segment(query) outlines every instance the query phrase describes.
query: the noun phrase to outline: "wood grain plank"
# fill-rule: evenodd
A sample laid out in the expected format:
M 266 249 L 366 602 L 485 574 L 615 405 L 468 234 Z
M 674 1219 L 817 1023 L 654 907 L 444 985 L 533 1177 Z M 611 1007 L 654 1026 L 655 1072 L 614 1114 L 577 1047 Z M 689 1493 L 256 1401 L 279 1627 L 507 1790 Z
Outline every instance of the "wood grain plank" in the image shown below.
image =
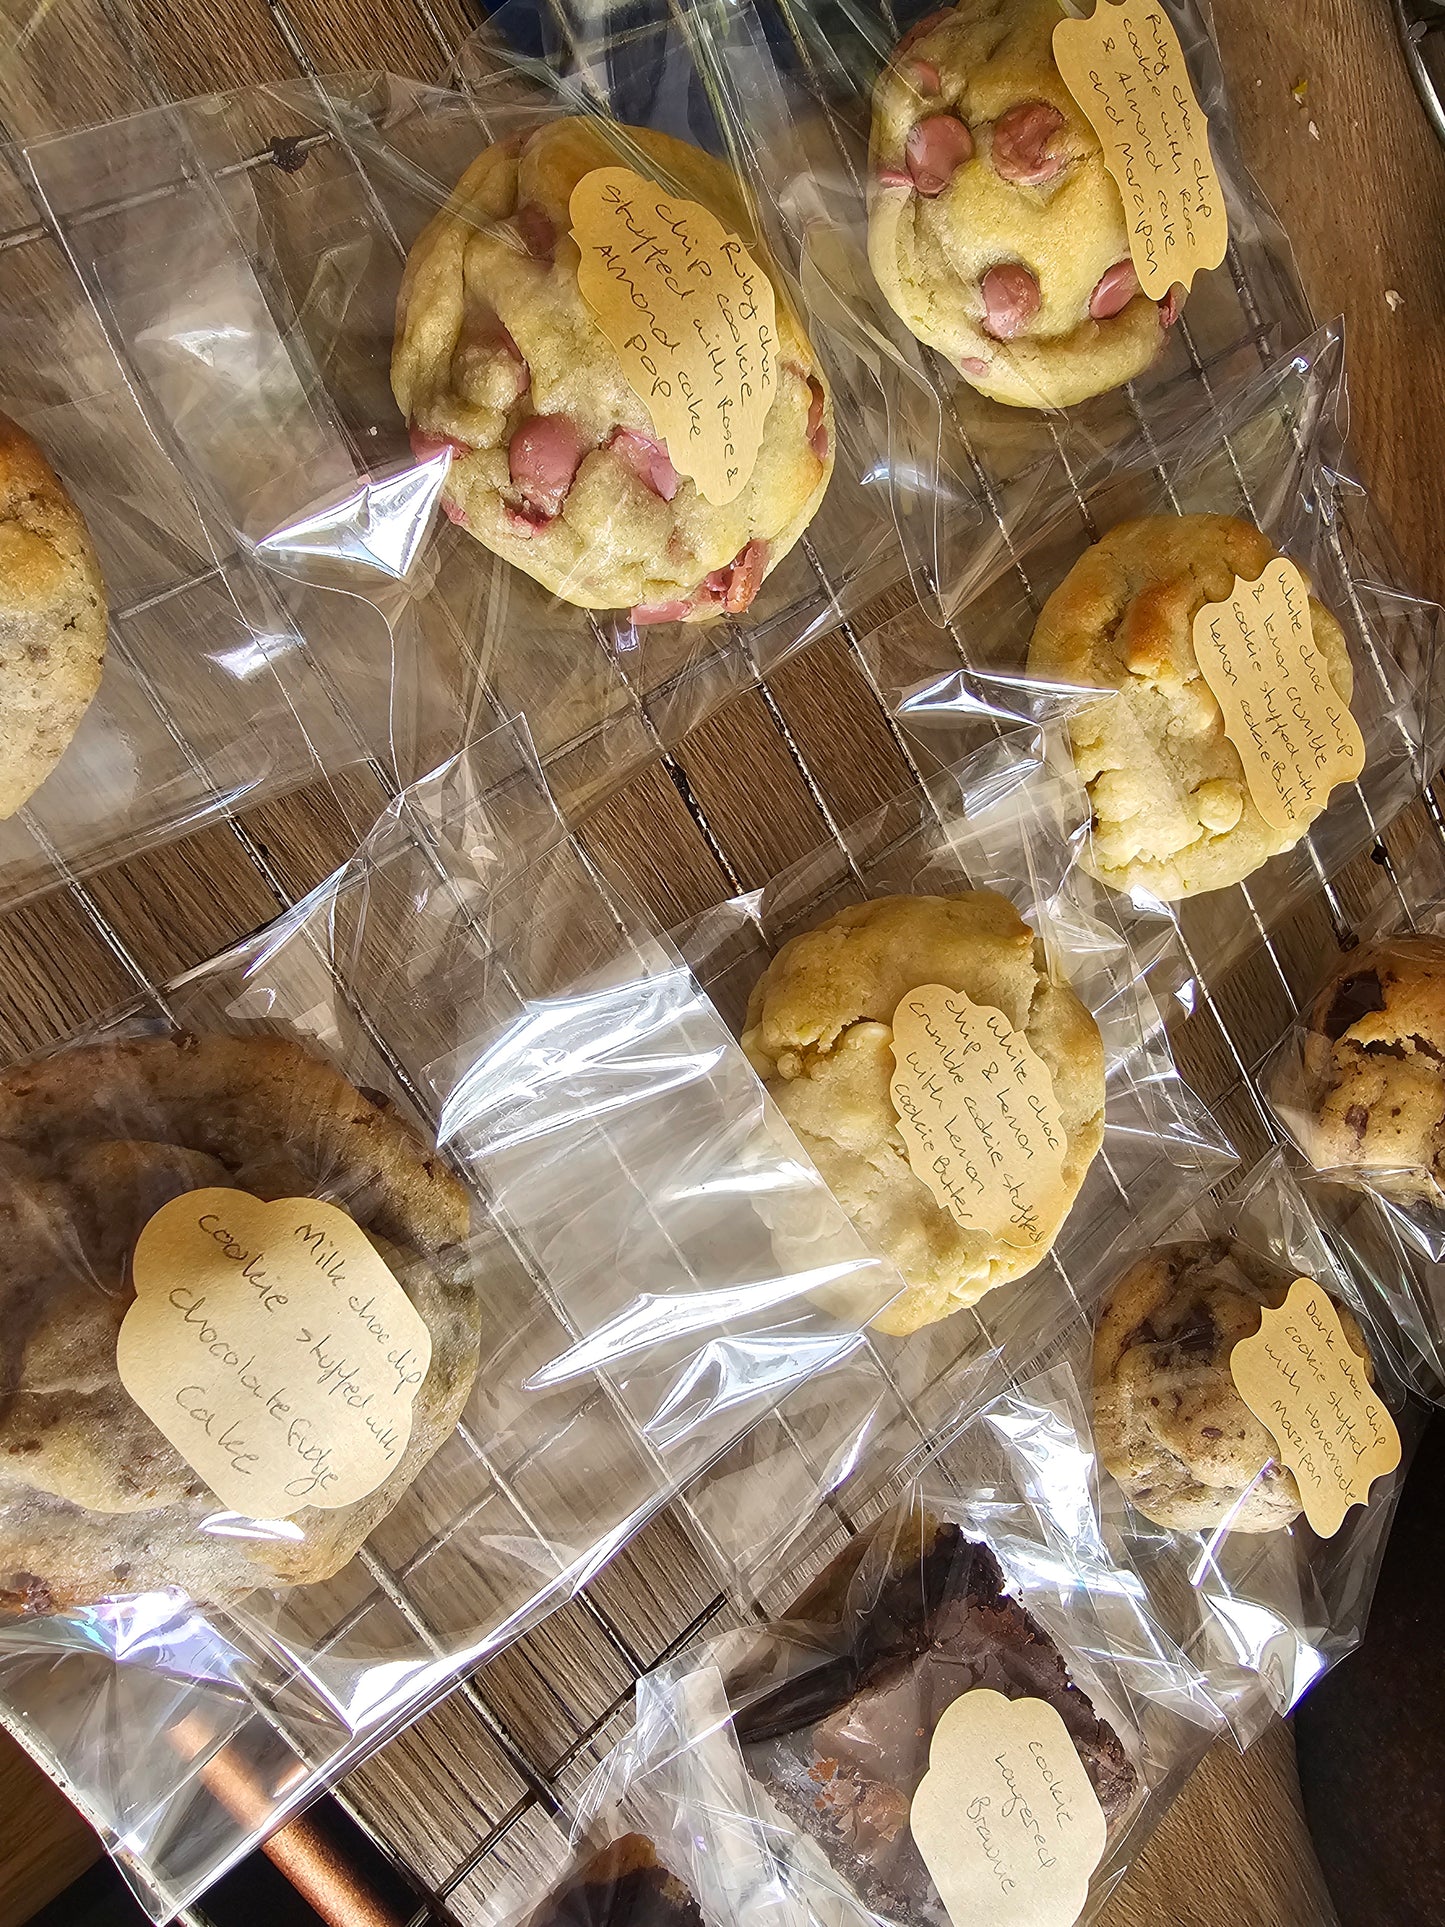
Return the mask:
M 65 1798 L 9 1736 L 0 1730 L 0 1927 L 19 1927 L 76 1879 L 103 1851 L 100 1840 Z

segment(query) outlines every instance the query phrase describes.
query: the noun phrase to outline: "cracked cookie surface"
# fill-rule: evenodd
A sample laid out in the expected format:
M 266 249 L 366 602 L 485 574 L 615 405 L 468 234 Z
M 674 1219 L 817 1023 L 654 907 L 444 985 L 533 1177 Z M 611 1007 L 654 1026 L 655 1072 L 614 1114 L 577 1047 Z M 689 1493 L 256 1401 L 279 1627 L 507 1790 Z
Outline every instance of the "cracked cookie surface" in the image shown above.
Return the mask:
M 107 637 L 106 598 L 99 565 L 84 519 L 36 443 L 15 422 L 0 414 L 0 686 L 5 696 L 0 724 L 0 820 L 14 814 L 41 785 L 67 749 L 99 685 Z
M 1066 407 L 1131 381 L 1153 362 L 1178 311 L 1176 290 L 1159 303 L 1143 294 L 1130 255 L 1123 204 L 1095 133 L 1063 81 L 1051 51 L 1053 28 L 1064 15 L 1056 0 L 962 0 L 957 7 L 927 16 L 906 35 L 874 89 L 869 193 L 869 263 L 889 303 L 915 336 L 944 355 L 979 392 L 1011 406 Z
M 1200 670 L 1191 635 L 1197 610 L 1231 595 L 1236 578 L 1254 580 L 1279 554 L 1267 537 L 1248 522 L 1220 515 L 1150 516 L 1118 524 L 1081 556 L 1039 614 L 1029 649 L 1028 674 L 1042 681 L 1100 689 L 1107 696 L 1074 712 L 1067 725 L 1074 763 L 1087 792 L 1092 821 L 1083 866 L 1109 887 L 1172 900 L 1237 883 L 1301 839 L 1311 818 L 1282 830 L 1268 823 L 1251 800 L 1240 755 L 1225 733 L 1223 714 Z M 1344 632 L 1330 612 L 1311 596 L 1309 605 L 1314 639 L 1337 691 L 1348 702 L 1354 687 Z
M 1445 939 L 1423 935 L 1397 937 L 1350 953 L 1307 1013 L 1304 1046 L 1304 1113 L 1291 1119 L 1306 1155 L 1320 1170 L 1351 1170 L 1368 1175 L 1373 1186 L 1400 1198 L 1445 1205 Z
M 892 896 L 849 907 L 784 945 L 752 990 L 742 1041 L 744 1051 L 843 1207 L 871 1244 L 896 1262 L 908 1288 L 873 1321 L 883 1331 L 905 1334 L 937 1320 L 1031 1270 L 1051 1246 L 1103 1138 L 1104 1052 L 1096 1023 L 1071 990 L 1049 978 L 1037 938 L 1008 899 L 990 890 L 953 896 Z M 908 991 L 936 982 L 1003 1012 L 1049 1069 L 1067 1140 L 1061 1202 L 1041 1252 L 1027 1254 L 957 1222 L 913 1172 L 891 1096 L 893 1015 Z M 775 1224 L 772 1238 L 786 1262 L 807 1263 L 806 1237 Z
M 643 127 L 619 127 L 613 141 L 589 118 L 565 117 L 487 148 L 411 248 L 399 296 L 390 380 L 419 458 L 453 450 L 442 499 L 447 514 L 485 545 L 569 603 L 593 609 L 631 609 L 637 622 L 701 621 L 743 612 L 813 518 L 833 471 L 835 439 L 831 396 L 821 365 L 777 282 L 778 382 L 752 476 L 733 501 L 715 506 L 673 466 L 652 420 L 578 287 L 580 252 L 570 230 L 570 198 L 579 180 L 595 169 L 625 164 L 675 186 L 741 236 L 767 271 L 736 174 L 699 149 Z
M 1274 1439 L 1239 1396 L 1228 1365 L 1233 1346 L 1259 1332 L 1262 1311 L 1283 1305 L 1296 1274 L 1228 1237 L 1163 1246 L 1135 1263 L 1113 1287 L 1096 1328 L 1093 1358 L 1095 1441 L 1100 1460 L 1141 1514 L 1165 1528 L 1206 1531 L 1225 1524 L 1232 1531 L 1257 1535 L 1289 1526 L 1303 1508 L 1295 1476 L 1277 1459 Z M 1347 1341 L 1374 1373 L 1364 1335 L 1348 1308 L 1334 1301 Z

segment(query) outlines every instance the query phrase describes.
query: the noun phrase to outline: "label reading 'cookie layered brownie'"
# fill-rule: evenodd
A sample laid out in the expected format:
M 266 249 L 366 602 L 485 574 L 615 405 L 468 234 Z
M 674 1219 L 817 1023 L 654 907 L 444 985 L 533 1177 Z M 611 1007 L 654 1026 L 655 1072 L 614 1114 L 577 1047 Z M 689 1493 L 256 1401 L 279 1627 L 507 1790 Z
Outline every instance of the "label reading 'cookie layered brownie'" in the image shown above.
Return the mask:
M 1306 825 L 1319 814 L 1332 787 L 1358 778 L 1365 761 L 1364 739 L 1348 705 L 1333 686 L 1324 658 L 1313 639 L 1307 587 L 1296 565 L 1279 557 L 1254 580 L 1237 579 L 1229 599 L 1205 604 L 1194 617 L 1193 643 L 1200 670 L 1223 713 L 1225 733 L 1240 755 L 1251 799 L 1265 820 L 1280 831 Z
M 1146 0 L 1098 0 L 1091 17 L 1060 20 L 1053 31 L 1053 55 L 1065 83 L 1101 143 L 1105 165 L 1120 190 L 1128 230 L 1130 253 L 1143 290 L 1151 299 L 1162 300 L 1174 285 L 1191 286 L 1194 274 L 1222 263 L 1228 244 L 1228 224 L 1222 188 L 1211 155 L 1207 120 L 1198 102 L 1175 28 L 1161 7 Z
M 1351 1506 L 1366 1503 L 1372 1481 L 1396 1469 L 1401 1459 L 1401 1441 L 1390 1413 L 1371 1388 L 1362 1359 L 1349 1344 L 1334 1304 L 1316 1282 L 1304 1277 L 1295 1279 L 1281 1308 L 1263 1311 L 1259 1332 L 1233 1347 L 1229 1368 L 1240 1397 L 1275 1439 L 1281 1460 L 1294 1475 L 1310 1526 L 1322 1537 L 1334 1536 Z
M 1045 1701 L 1029 1698 L 1010 1700 L 992 1689 L 978 1688 L 962 1695 L 947 1707 L 931 1736 L 929 1768 L 911 1800 L 910 1831 L 943 1901 L 953 1927 L 1071 1927 L 1084 1908 L 1091 1876 L 1105 1848 L 1108 1823 L 1059 1713 Z
M 973 1003 L 965 994 L 937 984 L 921 986 L 906 995 L 894 1012 L 892 1048 L 896 1067 L 889 1085 L 913 1172 L 960 1224 L 1020 1250 L 1043 1250 L 1061 1211 L 1066 1138 L 1049 1071 L 1023 1034 L 1014 1030 L 1001 1010 Z
M 624 166 L 593 170 L 578 183 L 570 198 L 570 224 L 581 255 L 579 283 L 583 298 L 619 356 L 628 382 L 647 408 L 674 468 L 691 477 L 708 502 L 724 505 L 742 492 L 753 472 L 777 382 L 778 344 L 774 289 L 741 240 L 702 205 L 673 194 Z
M 124 1388 L 227 1508 L 253 1518 L 284 1519 L 307 1506 L 334 1508 L 350 1505 L 380 1485 L 400 1464 L 410 1436 L 415 1398 L 430 1365 L 430 1331 L 364 1233 L 343 1210 L 312 1198 L 264 1202 L 243 1191 L 205 1187 L 171 1200 L 148 1220 L 134 1249 L 132 1267 L 136 1296 L 118 1334 L 117 1369 Z

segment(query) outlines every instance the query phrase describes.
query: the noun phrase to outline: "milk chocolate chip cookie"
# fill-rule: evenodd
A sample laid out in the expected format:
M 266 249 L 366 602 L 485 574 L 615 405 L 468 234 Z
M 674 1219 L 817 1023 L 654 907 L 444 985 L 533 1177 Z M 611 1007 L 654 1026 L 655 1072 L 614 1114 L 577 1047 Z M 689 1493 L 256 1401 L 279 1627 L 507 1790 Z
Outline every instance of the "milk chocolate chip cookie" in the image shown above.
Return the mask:
M 1249 523 L 1221 515 L 1164 515 L 1120 523 L 1084 553 L 1045 604 L 1032 635 L 1027 671 L 1040 680 L 1107 692 L 1070 715 L 1068 730 L 1075 765 L 1086 789 L 1092 818 L 1084 865 L 1097 879 L 1122 892 L 1137 889 L 1170 901 L 1236 883 L 1300 840 L 1313 816 L 1303 808 L 1292 829 L 1272 826 L 1251 800 L 1241 757 L 1225 733 L 1223 714 L 1199 667 L 1193 643 L 1193 620 L 1203 604 L 1228 599 L 1238 578 L 1254 581 L 1279 553 L 1267 537 Z M 1310 598 L 1312 634 L 1336 691 L 1348 702 L 1354 681 L 1344 636 L 1332 613 Z
M 1368 1177 L 1373 1187 L 1405 1200 L 1445 1204 L 1445 939 L 1404 935 L 1351 952 L 1308 1010 L 1305 1020 L 1302 1104 L 1288 1119 L 1303 1149 L 1318 1170 L 1349 1170 Z
M 850 907 L 784 945 L 752 990 L 742 1042 L 746 1054 L 845 1210 L 872 1245 L 895 1261 L 908 1287 L 874 1322 L 885 1332 L 904 1334 L 936 1321 L 1032 1269 L 1051 1245 L 1103 1139 L 1104 1055 L 1098 1026 L 1070 989 L 1050 979 L 1040 945 L 1009 899 L 989 890 L 953 896 L 893 896 Z M 999 1009 L 1047 1067 L 1067 1139 L 1062 1186 L 1040 1247 L 1028 1253 L 957 1221 L 914 1172 L 891 1095 L 893 1016 L 907 992 L 927 983 L 962 991 L 976 1004 Z M 772 1237 L 786 1261 L 807 1264 L 806 1240 L 775 1224 Z
M 1053 58 L 1052 33 L 1063 14 L 1057 0 L 962 0 L 954 8 L 928 15 L 905 36 L 874 92 L 868 249 L 874 274 L 889 303 L 915 336 L 947 358 L 979 392 L 1011 406 L 1066 407 L 1132 380 L 1153 362 L 1177 313 L 1176 290 L 1157 304 L 1142 292 L 1132 261 L 1120 192 L 1105 167 L 1099 140 L 1065 85 Z
M 411 250 L 399 297 L 391 382 L 420 456 L 453 449 L 442 502 L 454 521 L 566 602 L 593 609 L 630 608 L 637 622 L 700 621 L 747 610 L 765 578 L 797 541 L 822 500 L 835 461 L 832 403 L 821 366 L 779 289 L 777 383 L 753 474 L 733 501 L 714 505 L 674 463 L 579 287 L 580 252 L 570 229 L 570 196 L 582 177 L 599 168 L 641 163 L 745 237 L 753 226 L 735 174 L 699 149 L 641 127 L 618 130 L 637 151 L 624 156 L 591 120 L 555 120 L 527 137 L 503 141 L 481 153 Z
M 467 1259 L 470 1207 L 464 1189 L 383 1099 L 364 1096 L 334 1070 L 285 1038 L 168 1035 L 74 1047 L 0 1075 L 0 1225 L 0 1611 L 51 1612 L 114 1595 L 177 1586 L 203 1601 L 225 1604 L 257 1588 L 317 1581 L 342 1567 L 453 1429 L 472 1383 L 478 1346 L 478 1310 Z M 205 1186 L 235 1187 L 264 1199 L 320 1195 L 346 1211 L 370 1235 L 432 1334 L 432 1363 L 414 1402 L 411 1438 L 396 1472 L 355 1505 L 295 1513 L 296 1537 L 257 1531 L 228 1516 L 224 1532 L 205 1525 L 223 1507 L 121 1386 L 116 1367 L 117 1333 L 133 1297 L 130 1254 L 149 1217 L 174 1196 Z
M 106 600 L 100 569 L 83 517 L 35 442 L 7 417 L 0 415 L 0 694 L 0 820 L 14 814 L 42 784 L 69 745 L 99 685 L 107 635 Z
M 1283 1305 L 1295 1275 L 1227 1237 L 1165 1246 L 1133 1265 L 1114 1286 L 1097 1326 L 1093 1356 L 1095 1440 L 1101 1462 L 1142 1515 L 1167 1528 L 1265 1533 L 1290 1525 L 1304 1509 L 1294 1475 L 1277 1459 L 1274 1439 L 1239 1396 L 1229 1369 L 1233 1346 L 1259 1332 L 1262 1311 Z M 1335 1304 L 1348 1343 L 1374 1372 L 1364 1336 L 1348 1308 Z

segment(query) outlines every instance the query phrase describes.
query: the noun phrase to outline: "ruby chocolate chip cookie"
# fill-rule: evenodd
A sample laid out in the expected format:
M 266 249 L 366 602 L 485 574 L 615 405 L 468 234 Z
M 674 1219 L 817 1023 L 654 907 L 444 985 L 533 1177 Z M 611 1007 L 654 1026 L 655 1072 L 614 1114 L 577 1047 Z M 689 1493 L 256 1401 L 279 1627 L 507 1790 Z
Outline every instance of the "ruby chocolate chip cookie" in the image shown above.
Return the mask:
M 1227 1237 L 1165 1246 L 1135 1263 L 1113 1287 L 1096 1330 L 1093 1363 L 1095 1440 L 1101 1462 L 1142 1515 L 1166 1528 L 1263 1534 L 1290 1525 L 1304 1509 L 1295 1477 L 1277 1458 L 1274 1439 L 1241 1398 L 1229 1370 L 1234 1346 L 1258 1333 L 1263 1309 L 1277 1309 L 1286 1300 L 1295 1274 Z M 1366 1339 L 1348 1308 L 1336 1303 L 1342 1330 L 1374 1379 Z
M 1177 290 L 1158 303 L 1143 294 L 1131 259 L 1123 205 L 1094 131 L 1062 80 L 1052 54 L 1052 32 L 1062 15 L 1058 0 L 960 0 L 959 6 L 926 16 L 904 37 L 874 93 L 869 229 L 869 261 L 888 302 L 919 340 L 941 352 L 981 393 L 1011 406 L 1066 407 L 1130 381 L 1152 363 L 1177 312 Z
M 410 251 L 399 297 L 391 382 L 419 457 L 453 451 L 442 499 L 449 517 L 566 602 L 593 609 L 630 609 L 637 622 L 702 621 L 747 610 L 767 575 L 798 541 L 825 493 L 835 459 L 832 403 L 821 365 L 779 289 L 777 383 L 753 474 L 733 501 L 714 505 L 679 471 L 578 286 L 580 253 L 569 227 L 571 194 L 582 177 L 601 167 L 644 164 L 745 237 L 752 225 L 735 175 L 705 152 L 645 128 L 625 128 L 625 156 L 592 120 L 569 116 L 483 151 Z

